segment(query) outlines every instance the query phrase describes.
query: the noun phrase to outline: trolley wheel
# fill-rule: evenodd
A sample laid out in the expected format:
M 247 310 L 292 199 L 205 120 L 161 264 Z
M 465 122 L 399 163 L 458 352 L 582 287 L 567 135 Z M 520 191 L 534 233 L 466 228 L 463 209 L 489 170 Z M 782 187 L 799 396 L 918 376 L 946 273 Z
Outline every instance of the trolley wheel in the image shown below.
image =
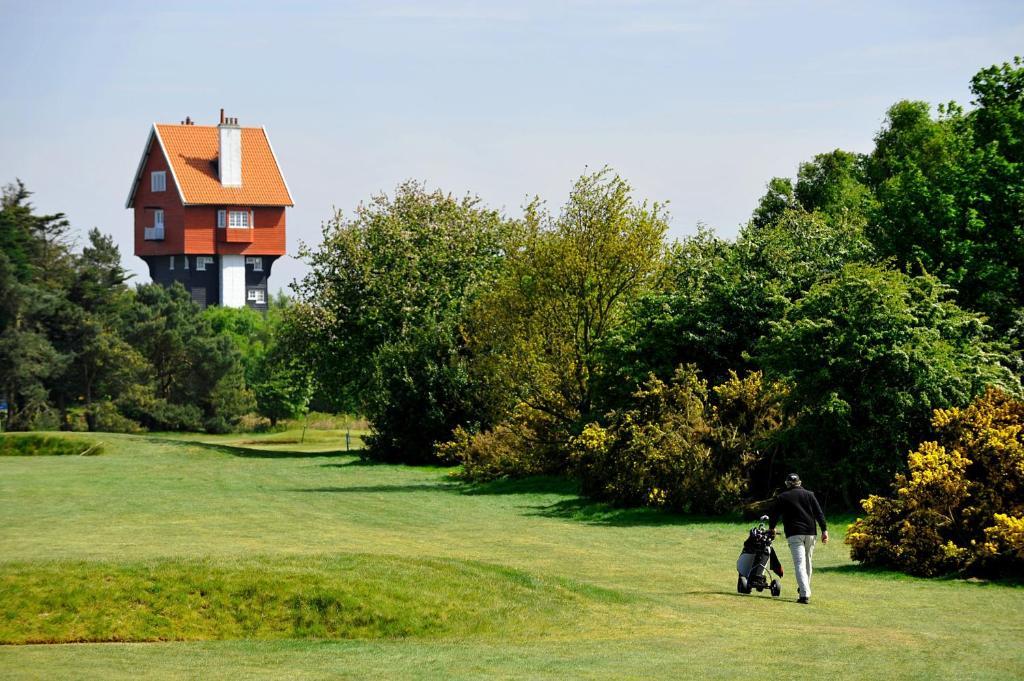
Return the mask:
M 772 597 L 779 597 L 781 593 L 781 585 L 778 580 L 773 579 L 770 586 L 770 589 Z
M 750 594 L 750 589 L 746 576 L 740 575 L 737 582 L 737 589 L 738 593 L 743 594 Z

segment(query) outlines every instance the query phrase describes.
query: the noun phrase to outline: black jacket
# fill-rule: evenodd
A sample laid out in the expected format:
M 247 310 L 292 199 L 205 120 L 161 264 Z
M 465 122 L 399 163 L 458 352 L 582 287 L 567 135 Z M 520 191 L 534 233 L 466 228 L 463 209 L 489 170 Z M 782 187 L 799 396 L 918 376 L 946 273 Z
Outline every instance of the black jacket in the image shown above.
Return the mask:
M 769 514 L 769 528 L 774 529 L 780 517 L 783 519 L 786 537 L 797 535 L 815 535 L 815 520 L 823 532 L 827 530 L 825 518 L 821 508 L 813 492 L 800 487 L 794 487 L 783 492 L 777 496 Z

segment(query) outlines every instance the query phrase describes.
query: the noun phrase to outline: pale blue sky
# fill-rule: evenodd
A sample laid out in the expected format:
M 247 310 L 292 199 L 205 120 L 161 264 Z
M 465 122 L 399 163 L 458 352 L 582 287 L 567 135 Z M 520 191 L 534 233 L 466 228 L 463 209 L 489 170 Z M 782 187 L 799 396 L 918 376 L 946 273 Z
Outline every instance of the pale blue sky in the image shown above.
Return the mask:
M 227 2 L 57 2 L 0 0 L 0 183 L 23 178 L 41 210 L 64 210 L 82 235 L 92 225 L 115 235 L 128 266 L 146 280 L 143 263 L 132 255 L 131 216 L 124 203 L 151 122 L 178 122 L 187 115 L 200 123 L 215 123 L 220 106 L 244 125 L 266 125 L 297 204 L 288 214 L 290 253 L 301 240 L 317 242 L 322 220 L 410 177 L 458 194 L 477 193 L 487 203 L 517 216 L 526 197 L 537 193 L 557 209 L 580 172 L 609 164 L 630 180 L 639 197 L 670 202 L 673 236 L 689 235 L 701 221 L 732 237 L 773 175 L 794 175 L 798 162 L 835 147 L 867 152 L 888 106 L 902 98 L 969 103 L 969 78 L 980 68 L 1024 52 L 1024 2 L 665 2 L 645 1 L 511 2 Z M 287 258 L 275 267 L 272 283 L 276 289 L 302 273 L 301 264 Z

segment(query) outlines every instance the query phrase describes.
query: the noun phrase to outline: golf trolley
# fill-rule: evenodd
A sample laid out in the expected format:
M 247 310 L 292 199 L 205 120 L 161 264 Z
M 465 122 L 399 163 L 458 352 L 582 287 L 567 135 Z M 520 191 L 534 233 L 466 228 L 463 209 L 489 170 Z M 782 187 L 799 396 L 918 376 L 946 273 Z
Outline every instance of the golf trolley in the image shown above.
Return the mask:
M 749 594 L 756 589 L 759 593 L 768 588 L 773 597 L 780 597 L 781 585 L 777 579 L 771 578 L 770 571 L 776 573 L 779 577 L 783 577 L 783 570 L 773 547 L 773 531 L 767 528 L 768 516 L 762 516 L 758 525 L 751 529 L 745 542 L 737 563 L 738 578 L 737 583 L 737 591 L 741 594 Z

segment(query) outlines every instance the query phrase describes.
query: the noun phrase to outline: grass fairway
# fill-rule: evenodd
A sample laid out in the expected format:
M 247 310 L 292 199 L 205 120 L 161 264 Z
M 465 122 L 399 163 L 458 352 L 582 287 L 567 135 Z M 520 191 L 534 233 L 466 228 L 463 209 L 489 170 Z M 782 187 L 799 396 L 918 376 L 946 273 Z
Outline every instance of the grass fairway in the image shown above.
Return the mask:
M 344 453 L 343 435 L 320 430 L 299 445 L 291 433 L 254 437 L 88 436 L 104 445 L 102 456 L 0 457 L 0 643 L 0 679 L 267 678 L 294 679 L 351 678 L 663 678 L 1008 679 L 1024 677 L 1024 587 L 915 578 L 860 569 L 850 562 L 835 518 L 835 541 L 818 549 L 812 606 L 796 605 L 792 574 L 783 579 L 783 598 L 736 595 L 734 563 L 748 525 L 744 523 L 633 512 L 611 512 L 583 503 L 556 479 L 465 487 L 437 469 L 365 464 Z M 97 643 L 14 645 L 32 641 L 105 641 Z

